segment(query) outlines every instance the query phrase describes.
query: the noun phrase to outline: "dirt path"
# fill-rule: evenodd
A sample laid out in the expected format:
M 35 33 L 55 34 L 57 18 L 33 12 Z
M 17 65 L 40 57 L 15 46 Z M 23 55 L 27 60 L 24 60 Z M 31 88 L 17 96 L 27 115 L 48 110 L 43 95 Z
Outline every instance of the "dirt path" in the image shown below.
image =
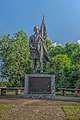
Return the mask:
M 41 104 L 40 102 L 42 101 L 38 100 L 40 101 L 36 100 L 34 101 L 25 102 L 19 106 L 14 110 L 6 116 L 6 119 L 7 120 L 66 120 L 65 114 L 64 113 L 61 108 L 62 107 L 56 106 L 49 106 L 47 105 L 46 107 L 47 102 L 46 104 L 47 101 L 46 100 L 44 106 L 42 105 L 43 106 L 40 105 L 39 107 L 38 103 Z M 5 118 L 3 119 L 4 120 Z
M 61 106 L 66 105 L 70 106 L 71 105 L 76 105 L 76 106 L 80 105 L 80 103 L 78 102 L 70 102 L 62 101 L 46 100 L 37 100 L 21 99 L 16 99 L 10 100 L 12 99 L 8 100 L 0 99 L 0 104 L 15 104 L 18 106 L 15 109 L 11 110 L 11 112 L 5 116 L 4 114 L 4 118 L 1 120 L 67 120 L 67 119 L 64 112 L 63 111 L 61 107 Z
M 66 120 L 65 117 L 65 116 L 62 110 L 60 109 L 62 108 L 56 107 L 48 107 L 50 106 L 45 107 L 41 107 L 37 106 L 39 107 L 34 106 L 34 107 L 29 106 L 27 107 L 22 107 L 15 110 L 16 111 L 10 114 L 6 117 L 6 120 Z

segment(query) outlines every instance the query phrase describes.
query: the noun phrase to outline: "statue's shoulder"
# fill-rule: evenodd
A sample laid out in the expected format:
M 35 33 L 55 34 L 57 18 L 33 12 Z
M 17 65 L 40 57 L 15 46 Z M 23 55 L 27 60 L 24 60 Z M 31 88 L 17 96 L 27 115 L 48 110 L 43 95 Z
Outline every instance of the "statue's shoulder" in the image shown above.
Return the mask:
M 28 38 L 32 40 L 33 38 L 34 40 L 34 35 L 32 35 Z

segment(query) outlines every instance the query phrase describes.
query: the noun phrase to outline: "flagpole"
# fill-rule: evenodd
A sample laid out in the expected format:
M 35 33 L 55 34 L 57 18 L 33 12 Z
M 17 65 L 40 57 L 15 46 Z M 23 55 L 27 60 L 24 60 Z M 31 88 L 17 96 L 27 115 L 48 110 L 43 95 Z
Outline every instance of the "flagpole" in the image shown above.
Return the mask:
M 42 45 L 43 41 L 43 26 L 44 16 L 43 14 L 42 25 L 42 29 L 41 34 L 42 32 L 41 37 L 42 35 L 41 47 L 41 54 L 40 58 L 41 66 L 41 71 L 39 72 L 43 73 L 43 43 Z

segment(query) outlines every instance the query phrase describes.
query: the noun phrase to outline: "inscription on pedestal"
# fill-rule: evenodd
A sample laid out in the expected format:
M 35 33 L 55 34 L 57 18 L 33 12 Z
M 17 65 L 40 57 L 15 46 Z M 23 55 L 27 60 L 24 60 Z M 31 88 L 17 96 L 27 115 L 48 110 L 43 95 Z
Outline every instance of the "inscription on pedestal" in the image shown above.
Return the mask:
M 34 98 L 47 99 L 54 99 L 55 97 L 55 75 L 40 74 L 29 74 L 25 76 L 25 82 L 24 93 L 24 97 L 27 98 L 31 98 L 36 99 Z
M 28 85 L 29 90 L 28 93 L 31 94 L 50 94 L 51 92 L 51 78 L 49 77 L 29 77 L 29 87 Z

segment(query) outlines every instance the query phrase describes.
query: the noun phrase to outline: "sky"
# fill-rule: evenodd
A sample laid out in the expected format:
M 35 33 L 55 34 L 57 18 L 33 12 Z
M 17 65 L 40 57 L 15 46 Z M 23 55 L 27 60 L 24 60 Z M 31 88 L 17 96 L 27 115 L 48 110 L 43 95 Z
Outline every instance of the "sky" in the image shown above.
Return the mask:
M 35 25 L 38 25 L 40 27 L 42 21 L 43 13 L 45 17 L 46 26 L 47 24 L 48 33 L 48 37 L 53 43 L 56 42 L 60 44 L 64 45 L 67 43 L 76 43 L 78 39 L 79 41 L 80 39 L 80 0 L 0 0 L 0 36 L 2 36 L 9 33 L 12 35 L 22 29 L 23 30 L 27 33 L 28 37 L 29 36 L 33 34 L 33 29 Z

